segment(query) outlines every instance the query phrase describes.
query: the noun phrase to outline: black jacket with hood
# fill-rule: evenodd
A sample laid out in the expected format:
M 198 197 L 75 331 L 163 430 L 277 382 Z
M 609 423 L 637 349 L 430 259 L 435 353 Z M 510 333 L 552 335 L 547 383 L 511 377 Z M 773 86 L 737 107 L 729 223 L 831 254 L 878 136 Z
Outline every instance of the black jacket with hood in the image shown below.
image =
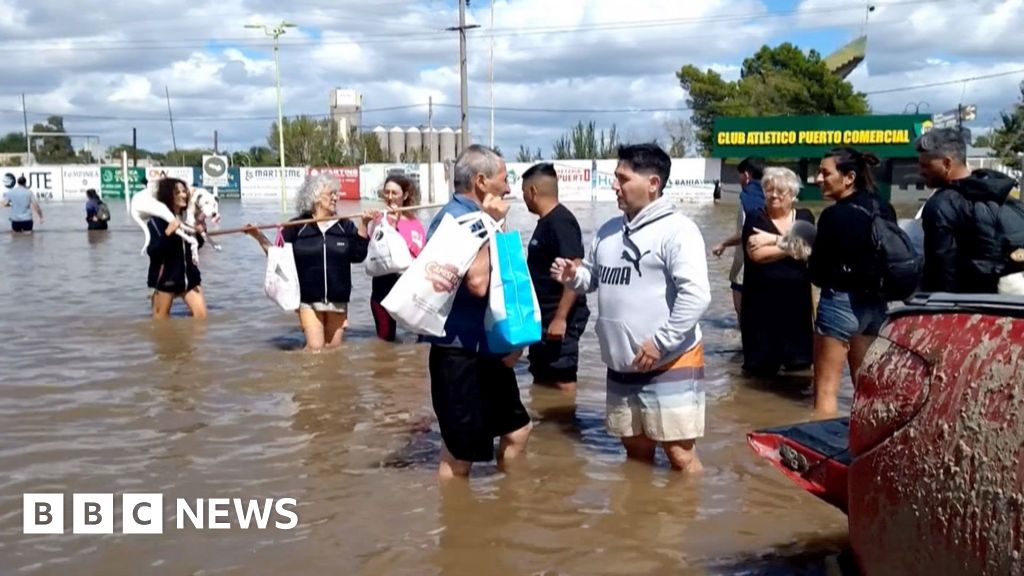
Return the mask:
M 349 303 L 351 292 L 351 264 L 365 261 L 369 240 L 358 235 L 357 226 L 349 220 L 340 220 L 322 232 L 318 224 L 307 224 L 285 228 L 282 234 L 285 241 L 292 244 L 300 288 L 300 300 L 304 303 L 326 302 Z M 295 219 L 309 218 L 308 213 Z
M 996 293 L 1000 274 L 1007 260 L 998 239 L 996 214 L 1016 184 L 1008 175 L 992 170 L 980 169 L 972 172 L 968 177 L 953 181 L 935 192 L 925 205 L 922 215 L 922 223 L 925 239 L 925 257 L 922 290 L 926 292 L 979 293 Z

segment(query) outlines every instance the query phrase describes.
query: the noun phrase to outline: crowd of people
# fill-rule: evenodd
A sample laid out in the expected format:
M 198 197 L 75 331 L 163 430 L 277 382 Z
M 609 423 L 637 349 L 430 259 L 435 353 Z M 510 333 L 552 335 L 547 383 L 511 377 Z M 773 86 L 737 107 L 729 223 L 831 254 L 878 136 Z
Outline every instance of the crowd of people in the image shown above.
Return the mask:
M 652 462 L 659 445 L 674 469 L 695 473 L 702 469 L 695 445 L 705 430 L 704 355 L 700 322 L 712 299 L 702 231 L 663 194 L 672 165 L 669 155 L 654 143 L 621 146 L 613 184 L 621 214 L 602 224 L 586 249 L 577 217 L 559 201 L 558 176 L 552 163 L 537 163 L 522 175 L 523 203 L 539 219 L 527 248 L 527 263 L 540 309 L 543 339 L 528 348 L 529 370 L 536 384 L 574 391 L 578 380 L 579 344 L 591 316 L 587 295 L 596 293 L 598 313 L 594 323 L 606 374 L 606 428 L 621 441 L 629 458 Z M 893 302 L 883 283 L 892 275 L 881 230 L 911 244 L 913 233 L 900 231 L 893 207 L 877 193 L 873 176 L 874 154 L 841 146 L 821 157 L 815 181 L 830 204 L 817 216 L 796 206 L 803 182 L 793 171 L 749 157 L 737 165 L 741 187 L 736 233 L 710 250 L 715 257 L 736 247 L 729 278 L 742 339 L 744 372 L 759 379 L 813 368 L 815 410 L 822 416 L 836 414 L 840 384 L 846 365 L 854 379 Z M 501 223 L 509 212 L 507 172 L 504 159 L 492 148 L 474 144 L 463 151 L 453 167 L 454 195 L 425 229 L 408 208 L 420 202 L 416 183 L 402 176 L 389 176 L 381 193 L 387 209 L 369 211 L 353 220 L 336 217 L 340 181 L 328 175 L 310 176 L 298 192 L 296 225 L 281 228 L 274 244 L 253 226 L 246 230 L 267 253 L 271 245 L 292 246 L 301 296 L 297 316 L 311 352 L 341 346 L 352 294 L 352 266 L 364 261 L 376 227 L 389 224 L 402 236 L 412 257 L 417 257 L 447 214 L 455 218 L 480 211 Z M 939 128 L 918 139 L 921 174 L 935 190 L 913 222 L 924 236 L 913 264 L 898 269 L 923 292 L 1011 292 L 1014 278 L 1024 275 L 1024 211 L 1010 194 L 1016 183 L 1003 173 L 966 168 L 966 145 L 959 131 Z M 461 279 L 441 337 L 427 336 L 431 399 L 443 441 L 440 477 L 468 476 L 472 464 L 496 459 L 502 465 L 525 451 L 532 423 L 520 397 L 514 366 L 526 350 L 500 354 L 490 351 L 484 328 L 492 268 L 486 243 Z M 155 317 L 167 317 L 173 298 L 182 297 L 196 318 L 206 316 L 200 274 L 189 244 L 174 234 L 179 223 L 152 218 L 149 279 Z M 382 303 L 400 275 L 374 276 L 369 303 L 379 338 L 394 342 L 397 325 Z M 179 216 L 188 204 L 188 185 L 167 177 L 157 186 L 157 199 Z M 42 213 L 30 194 L 16 188 L 6 195 L 13 224 L 31 229 L 31 210 Z M 86 213 L 89 228 L 99 227 L 102 201 L 90 194 Z

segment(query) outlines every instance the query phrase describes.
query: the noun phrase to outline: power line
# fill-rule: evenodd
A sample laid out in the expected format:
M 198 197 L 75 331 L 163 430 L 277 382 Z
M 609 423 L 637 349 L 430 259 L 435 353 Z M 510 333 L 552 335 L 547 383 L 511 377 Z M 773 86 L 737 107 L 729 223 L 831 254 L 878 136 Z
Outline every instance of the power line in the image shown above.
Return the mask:
M 865 92 L 866 95 L 874 95 L 895 93 L 942 86 L 1002 77 L 1024 73 L 1024 68 L 1014 70 L 951 80 L 887 89 Z

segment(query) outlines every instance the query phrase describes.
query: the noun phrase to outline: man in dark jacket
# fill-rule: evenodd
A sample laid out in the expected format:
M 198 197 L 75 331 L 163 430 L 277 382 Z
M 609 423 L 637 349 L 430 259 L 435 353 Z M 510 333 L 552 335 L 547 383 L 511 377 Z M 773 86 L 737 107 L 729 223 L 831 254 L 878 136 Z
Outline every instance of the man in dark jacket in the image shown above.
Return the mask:
M 957 129 L 936 129 L 922 135 L 916 142 L 920 172 L 928 186 L 937 189 L 924 206 L 922 217 L 925 262 L 922 288 L 923 292 L 994 293 L 1006 259 L 1001 247 L 996 216 L 1015 184 L 1013 178 L 996 171 L 983 169 L 972 171 L 966 166 L 966 142 Z

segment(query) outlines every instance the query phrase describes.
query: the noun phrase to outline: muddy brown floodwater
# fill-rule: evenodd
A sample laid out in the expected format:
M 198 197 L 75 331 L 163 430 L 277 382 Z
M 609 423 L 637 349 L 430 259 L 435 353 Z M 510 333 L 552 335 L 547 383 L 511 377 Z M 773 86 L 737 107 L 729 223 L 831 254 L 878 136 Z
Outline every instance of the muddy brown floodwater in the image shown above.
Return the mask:
M 728 258 L 709 258 L 714 301 L 703 322 L 707 351 L 707 430 L 698 447 L 707 472 L 689 480 L 667 470 L 626 463 L 619 443 L 604 432 L 604 371 L 591 321 L 583 340 L 579 391 L 575 398 L 532 386 L 523 362 L 518 367 L 522 396 L 536 423 L 526 460 L 508 476 L 489 466 L 477 466 L 470 484 L 441 489 L 434 478 L 440 439 L 430 409 L 425 346 L 406 333 L 398 345 L 376 341 L 368 308 L 369 282 L 361 267 L 355 268 L 351 323 L 343 350 L 318 356 L 297 352 L 303 341 L 294 316 L 277 309 L 261 290 L 265 260 L 254 240 L 238 235 L 222 238 L 223 251 L 202 250 L 200 265 L 211 317 L 204 323 L 193 322 L 176 302 L 173 320 L 155 326 L 149 318 L 141 231 L 127 220 L 123 205 L 113 204 L 112 230 L 90 236 L 84 229 L 82 205 L 70 203 L 44 205 L 47 220 L 31 238 L 0 234 L 0 367 L 0 574 L 306 575 L 311 574 L 413 575 L 814 574 L 834 573 L 834 555 L 846 545 L 846 516 L 794 486 L 748 450 L 744 434 L 754 429 L 802 420 L 809 416 L 809 376 L 772 384 L 741 378 L 738 359 L 739 341 L 727 281 Z M 226 530 L 175 529 L 175 498 L 296 498 L 299 525 L 293 530 L 231 528 Z M 114 493 L 116 518 L 114 535 L 71 535 L 71 493 Z M 64 492 L 67 531 L 62 535 L 22 534 L 22 494 Z M 121 493 L 163 493 L 165 522 L 163 535 L 121 534 Z M 709 247 L 733 231 L 734 205 L 681 208 L 699 224 Z M 278 220 L 277 207 L 225 202 L 223 226 Z M 569 205 L 580 220 L 587 244 L 598 224 L 617 213 L 614 204 Z M 535 221 L 520 203 L 509 218 L 528 238 Z M 848 411 L 852 388 L 845 383 L 842 407 Z

